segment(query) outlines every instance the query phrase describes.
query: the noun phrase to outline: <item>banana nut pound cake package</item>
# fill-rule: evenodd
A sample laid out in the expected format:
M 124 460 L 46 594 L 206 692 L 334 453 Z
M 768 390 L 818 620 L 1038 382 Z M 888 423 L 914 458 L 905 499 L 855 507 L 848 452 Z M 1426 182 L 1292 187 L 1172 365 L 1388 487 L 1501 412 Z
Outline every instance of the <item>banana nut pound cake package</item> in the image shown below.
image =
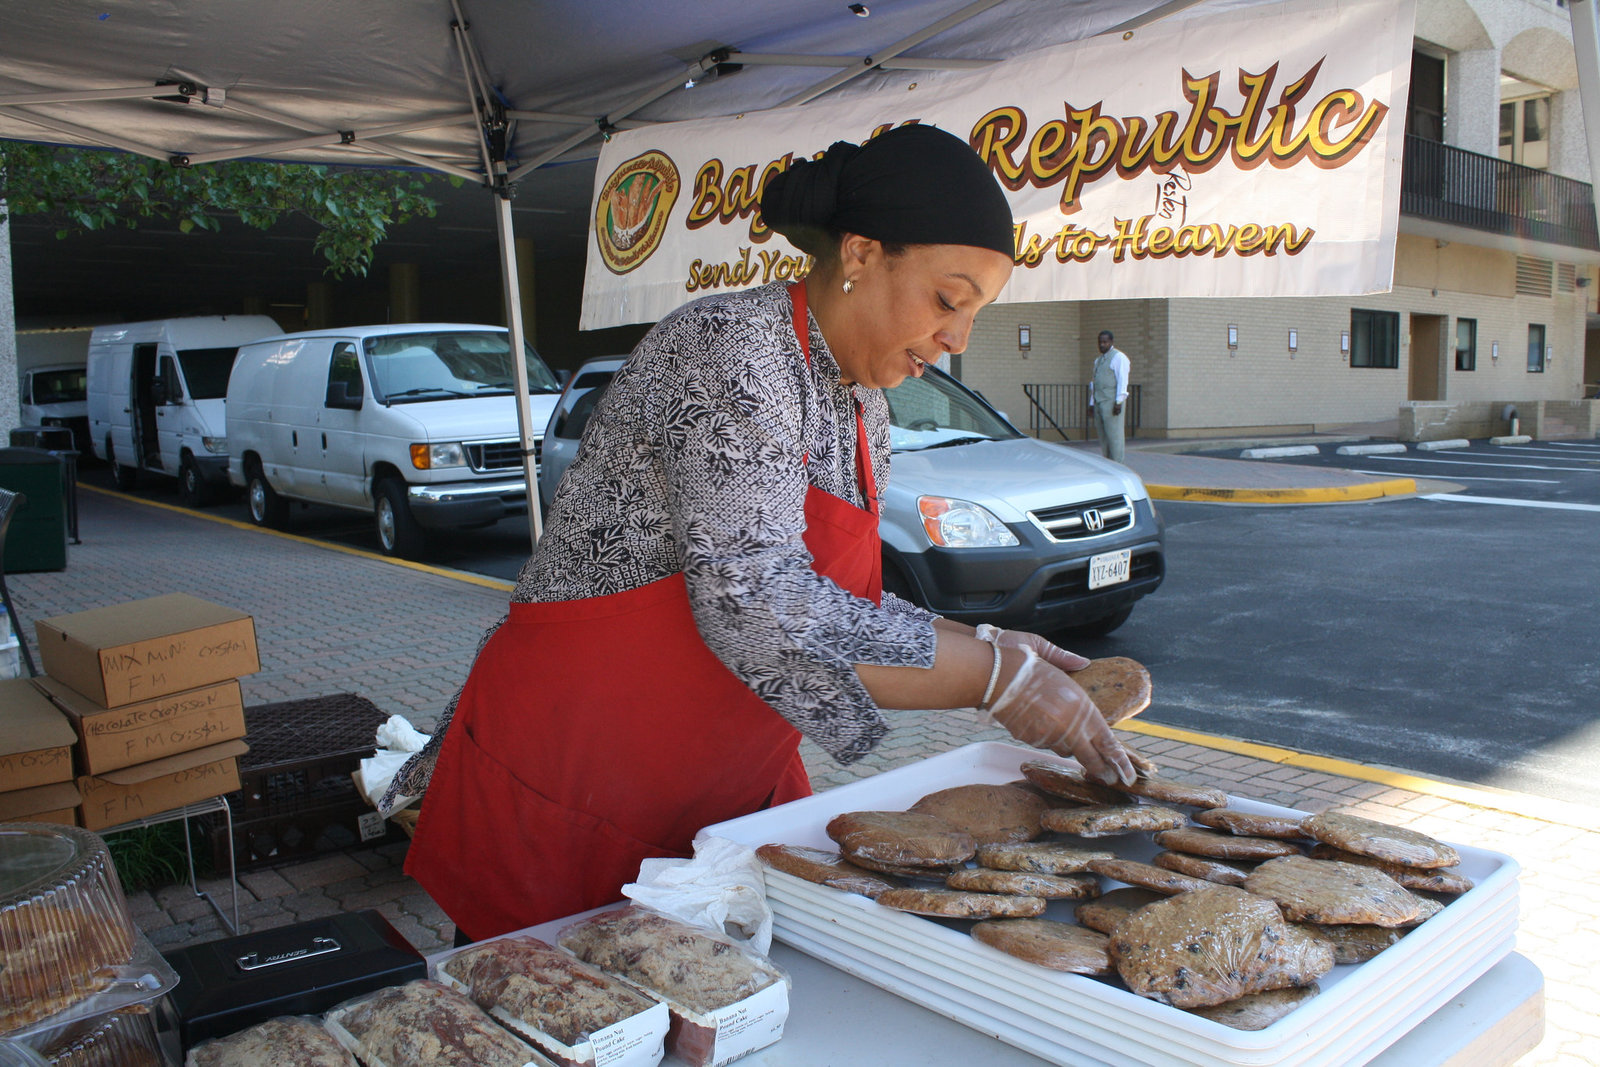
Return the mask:
M 511 936 L 469 946 L 435 965 L 435 979 L 464 993 L 497 1020 L 545 1053 L 561 1067 L 654 1067 L 662 1060 L 670 1019 L 666 1005 L 573 956 L 531 936 Z
M 464 995 L 431 980 L 422 979 L 375 991 L 343 1003 L 326 1014 L 323 1025 L 366 1067 L 553 1067 L 550 1060 L 500 1025 Z
M 716 1067 L 780 1040 L 788 1013 L 789 977 L 760 954 L 726 936 L 635 905 L 592 915 L 561 930 L 559 945 L 587 963 L 635 985 L 666 1003 L 675 1019 L 667 1050 L 694 1067 Z

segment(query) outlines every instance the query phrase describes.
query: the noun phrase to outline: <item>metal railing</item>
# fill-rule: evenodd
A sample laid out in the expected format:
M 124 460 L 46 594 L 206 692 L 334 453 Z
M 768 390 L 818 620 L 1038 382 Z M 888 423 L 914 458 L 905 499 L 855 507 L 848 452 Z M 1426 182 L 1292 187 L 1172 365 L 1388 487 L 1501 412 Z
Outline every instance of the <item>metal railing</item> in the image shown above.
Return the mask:
M 1592 188 L 1589 184 L 1408 134 L 1403 149 L 1401 213 L 1484 231 L 1591 250 L 1600 250 Z
M 1076 437 L 1088 438 L 1088 386 L 1083 383 L 1029 383 L 1022 386 L 1030 404 L 1028 429 L 1031 436 L 1039 438 L 1046 428 L 1053 430 L 1064 440 Z M 1128 400 L 1125 405 L 1125 429 L 1128 437 L 1134 438 L 1142 424 L 1142 386 L 1130 383 Z

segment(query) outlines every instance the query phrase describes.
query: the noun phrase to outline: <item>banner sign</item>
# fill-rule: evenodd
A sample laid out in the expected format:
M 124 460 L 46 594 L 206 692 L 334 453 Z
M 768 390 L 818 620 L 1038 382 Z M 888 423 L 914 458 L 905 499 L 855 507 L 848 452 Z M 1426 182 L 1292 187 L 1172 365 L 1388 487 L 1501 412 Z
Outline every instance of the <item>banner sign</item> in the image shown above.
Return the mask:
M 1008 192 L 1015 220 L 1016 266 L 1001 302 L 1130 298 L 1319 296 L 1377 293 L 1391 288 L 1415 0 L 1291 0 L 1171 18 L 1138 31 L 1035 51 L 976 72 L 885 72 L 874 91 L 836 102 L 655 126 L 614 134 L 598 159 L 581 322 L 584 329 L 654 321 L 694 297 L 803 276 L 809 259 L 764 226 L 756 204 L 768 177 L 842 139 L 860 142 L 903 122 L 933 124 L 967 138 Z

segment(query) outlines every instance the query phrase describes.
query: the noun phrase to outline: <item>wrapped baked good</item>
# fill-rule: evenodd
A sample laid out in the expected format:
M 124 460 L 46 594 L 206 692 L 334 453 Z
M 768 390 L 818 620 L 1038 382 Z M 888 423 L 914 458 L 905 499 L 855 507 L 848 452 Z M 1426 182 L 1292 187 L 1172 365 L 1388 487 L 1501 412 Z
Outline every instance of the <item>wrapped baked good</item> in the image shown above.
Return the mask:
M 507 937 L 473 945 L 447 958 L 437 967 L 437 980 L 466 994 L 497 1020 L 541 1050 L 562 1067 L 592 1067 L 599 1057 L 610 1067 L 652 1067 L 661 1060 L 670 1017 L 667 1007 L 625 983 L 533 937 Z
M 499 1025 L 466 996 L 431 980 L 419 980 L 369 993 L 338 1006 L 326 1015 L 323 1025 L 366 1067 L 553 1067 L 546 1057 Z
M 567 927 L 559 936 L 559 944 L 579 958 L 637 986 L 666 1003 L 673 1017 L 667 1049 L 694 1067 L 715 1067 L 780 1039 L 788 1011 L 788 977 L 766 959 L 730 938 L 636 906 L 630 906 L 597 914 Z
M 165 1060 L 161 1052 L 154 1021 L 148 1010 L 141 1006 L 112 1012 L 85 1020 L 71 1028 L 69 1034 L 56 1039 L 45 1049 L 44 1057 L 51 1067 L 164 1067 Z M 292 1067 L 286 1063 L 277 1067 Z
M 184 1067 L 358 1067 L 352 1055 L 317 1019 L 300 1016 L 281 1016 L 244 1029 L 233 1034 L 199 1043 L 189 1050 Z
M 131 961 L 135 951 L 136 931 L 128 914 L 122 890 L 104 840 L 89 831 L 54 824 L 12 823 L 0 825 L 0 1033 L 24 1028 L 60 1012 L 115 982 L 116 968 Z

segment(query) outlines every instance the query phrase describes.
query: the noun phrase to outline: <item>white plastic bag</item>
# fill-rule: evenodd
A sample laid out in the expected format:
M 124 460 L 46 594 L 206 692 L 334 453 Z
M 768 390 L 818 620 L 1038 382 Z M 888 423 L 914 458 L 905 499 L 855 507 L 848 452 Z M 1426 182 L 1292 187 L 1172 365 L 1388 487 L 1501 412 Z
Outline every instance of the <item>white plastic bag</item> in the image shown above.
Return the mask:
M 765 898 L 763 868 L 752 849 L 722 837 L 700 837 L 694 843 L 694 859 L 644 859 L 636 882 L 622 886 L 623 895 L 639 904 L 710 930 L 724 932 L 765 956 L 770 952 L 773 917 Z

